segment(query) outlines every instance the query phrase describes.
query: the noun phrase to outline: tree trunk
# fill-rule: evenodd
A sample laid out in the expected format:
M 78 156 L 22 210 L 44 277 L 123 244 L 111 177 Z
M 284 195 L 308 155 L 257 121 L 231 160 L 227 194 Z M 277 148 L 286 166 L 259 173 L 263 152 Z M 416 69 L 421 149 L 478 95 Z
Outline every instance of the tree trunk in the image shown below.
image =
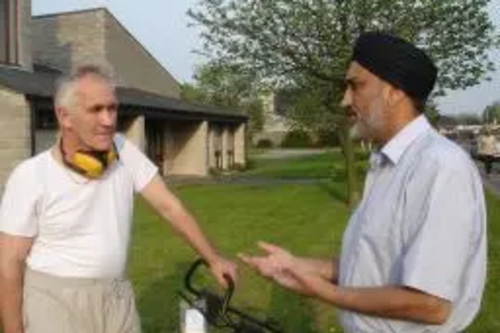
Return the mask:
M 342 122 L 340 129 L 341 142 L 342 146 L 342 152 L 344 156 L 345 162 L 347 194 L 347 203 L 350 208 L 354 208 L 360 199 L 360 193 L 358 181 L 358 177 L 356 167 L 356 161 L 355 146 L 350 136 L 350 125 L 346 122 Z

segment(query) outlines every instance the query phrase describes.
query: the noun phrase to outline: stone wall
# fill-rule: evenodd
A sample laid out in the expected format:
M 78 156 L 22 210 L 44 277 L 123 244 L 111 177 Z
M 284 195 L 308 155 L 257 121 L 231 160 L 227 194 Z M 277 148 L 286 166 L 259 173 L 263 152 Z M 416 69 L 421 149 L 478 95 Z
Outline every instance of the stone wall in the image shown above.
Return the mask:
M 174 150 L 176 153 L 170 172 L 173 175 L 189 175 L 206 176 L 208 173 L 208 158 L 207 154 L 208 148 L 208 144 L 207 140 L 208 134 L 208 123 L 204 120 L 203 122 L 187 123 L 181 128 L 177 128 L 173 134 L 175 147 Z
M 89 63 L 108 64 L 114 68 L 119 85 L 123 86 L 132 87 L 170 97 L 179 98 L 180 94 L 180 87 L 178 83 L 170 74 L 114 17 L 107 9 L 94 9 L 62 14 L 56 14 L 37 16 L 33 17 L 33 57 L 36 62 L 68 72 L 81 65 Z
M 123 85 L 132 87 L 175 98 L 180 98 L 180 87 L 177 81 L 168 72 L 112 15 L 106 12 L 105 18 L 106 48 L 106 57 L 113 66 L 118 74 Z
M 19 36 L 20 36 L 19 45 L 19 56 L 20 64 L 23 68 L 30 69 L 32 68 L 31 35 L 31 0 L 19 0 L 20 17 L 21 21 L 19 25 L 21 30 Z
M 24 96 L 3 88 L 4 87 L 0 86 L 0 99 L 2 102 L 2 112 L 0 112 L 0 194 L 7 178 L 15 166 L 23 160 L 30 156 L 31 145 L 29 132 L 30 128 L 30 110 L 29 105 Z
M 104 22 L 105 16 L 105 9 L 94 10 L 77 12 L 59 15 L 53 14 L 39 16 L 35 16 L 32 21 L 32 44 L 33 58 L 35 62 L 50 66 L 66 72 L 70 71 L 82 64 L 93 63 L 106 64 L 105 51 L 105 26 Z

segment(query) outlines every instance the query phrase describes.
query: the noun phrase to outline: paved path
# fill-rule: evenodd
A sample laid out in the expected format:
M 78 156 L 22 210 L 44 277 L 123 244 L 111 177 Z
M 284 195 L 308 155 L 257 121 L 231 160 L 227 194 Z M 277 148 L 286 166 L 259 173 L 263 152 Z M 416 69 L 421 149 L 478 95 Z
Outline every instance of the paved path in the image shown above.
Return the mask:
M 286 179 L 233 175 L 234 176 L 216 177 L 171 177 L 167 178 L 167 182 L 171 184 L 230 184 L 253 185 L 272 185 L 295 184 L 308 184 L 328 181 L 328 179 L 308 178 L 296 178 Z M 327 149 L 270 149 L 265 152 L 254 157 L 261 158 L 288 158 L 318 154 L 325 152 Z M 488 178 L 484 172 L 483 164 L 478 162 L 477 164 L 481 174 L 485 186 L 493 192 L 500 198 L 500 164 L 495 163 L 493 172 Z
M 269 149 L 259 154 L 251 156 L 255 158 L 272 159 L 276 159 L 289 158 L 297 157 L 314 155 L 324 153 L 333 149 L 328 149 L 324 148 L 320 149 L 313 149 L 307 148 L 309 149 Z
M 292 184 L 311 184 L 325 182 L 329 181 L 329 178 L 309 178 L 305 177 L 299 178 L 282 178 L 242 175 L 235 173 L 236 174 L 213 177 L 179 176 L 167 177 L 167 183 L 172 184 L 198 184 L 202 185 L 213 184 L 234 184 L 245 185 L 266 186 Z M 259 154 L 253 155 L 252 158 L 263 159 L 284 159 L 321 154 L 332 150 L 327 148 L 313 149 L 283 149 L 278 148 L 274 149 L 269 149 Z
M 310 184 L 328 182 L 330 178 L 280 178 L 266 177 L 252 176 L 233 176 L 211 177 L 183 177 L 177 176 L 167 178 L 167 182 L 170 184 L 197 184 L 201 185 L 216 184 L 250 185 L 261 186 L 283 185 L 288 184 Z M 498 170 L 488 177 L 487 178 L 481 166 L 479 167 L 484 185 L 493 192 L 500 198 L 500 173 Z
M 182 184 L 205 185 L 209 185 L 216 184 L 225 185 L 229 184 L 234 185 L 267 186 L 293 184 L 312 184 L 328 182 L 330 178 L 279 178 L 255 176 L 232 176 L 210 177 L 183 177 L 178 176 L 167 178 L 167 184 Z

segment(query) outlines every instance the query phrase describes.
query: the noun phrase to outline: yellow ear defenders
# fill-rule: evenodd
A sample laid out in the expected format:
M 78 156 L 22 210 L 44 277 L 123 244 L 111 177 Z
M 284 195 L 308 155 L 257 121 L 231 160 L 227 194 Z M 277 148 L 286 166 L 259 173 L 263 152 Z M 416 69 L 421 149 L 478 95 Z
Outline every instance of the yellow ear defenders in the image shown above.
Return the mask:
M 63 149 L 61 139 L 60 144 L 60 148 L 64 163 L 71 169 L 89 179 L 96 179 L 102 176 L 109 166 L 113 164 L 113 162 L 119 159 L 114 142 L 110 151 L 76 151 L 70 159 L 68 159 Z

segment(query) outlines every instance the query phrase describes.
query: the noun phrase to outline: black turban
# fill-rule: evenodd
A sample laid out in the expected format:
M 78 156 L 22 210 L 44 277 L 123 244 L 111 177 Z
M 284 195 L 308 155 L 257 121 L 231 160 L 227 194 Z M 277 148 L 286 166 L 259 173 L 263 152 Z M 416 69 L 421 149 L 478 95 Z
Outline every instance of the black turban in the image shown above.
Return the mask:
M 410 97 L 425 101 L 433 89 L 437 75 L 437 69 L 433 62 L 425 52 L 401 38 L 378 32 L 369 32 L 361 35 L 356 41 L 353 52 L 352 59 L 375 75 L 399 89 L 403 91 Z

